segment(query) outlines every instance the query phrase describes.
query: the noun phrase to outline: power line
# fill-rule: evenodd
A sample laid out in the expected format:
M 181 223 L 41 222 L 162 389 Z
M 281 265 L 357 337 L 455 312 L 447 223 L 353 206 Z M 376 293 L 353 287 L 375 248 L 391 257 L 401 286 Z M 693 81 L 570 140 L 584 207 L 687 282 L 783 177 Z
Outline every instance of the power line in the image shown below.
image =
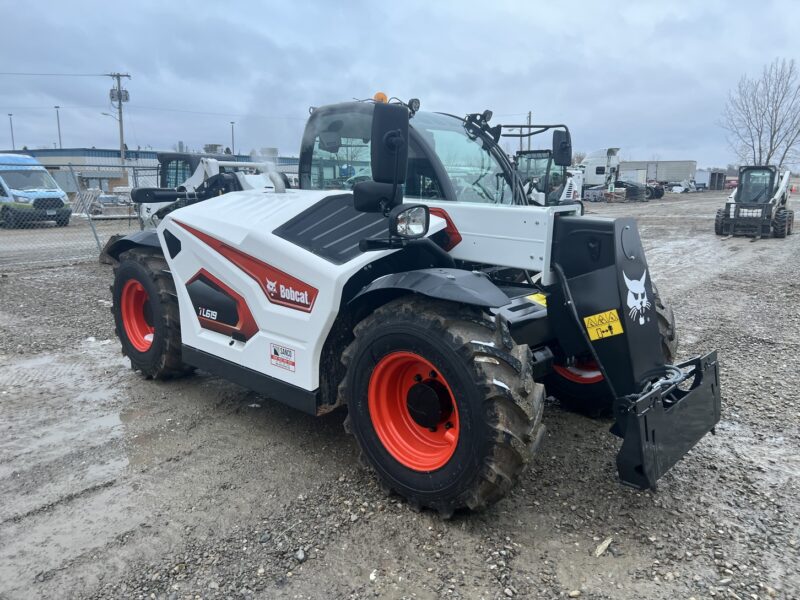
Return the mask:
M 50 106 L 16 106 L 14 107 L 7 107 L 0 109 L 1 110 L 50 110 L 53 108 Z M 75 109 L 79 110 L 84 109 L 102 109 L 107 107 L 98 105 L 75 105 L 69 106 L 65 105 L 61 105 L 61 109 Z
M 249 113 L 228 113 L 159 107 L 136 104 L 128 107 L 128 111 L 144 110 L 148 111 L 169 112 L 188 114 L 213 116 L 246 118 L 276 120 L 294 120 L 303 121 L 307 120 L 307 116 L 269 115 L 262 115 Z M 0 107 L 0 111 L 48 110 L 52 110 L 52 106 L 15 106 L 11 107 Z M 86 110 L 105 109 L 109 108 L 108 106 L 94 105 L 61 105 L 61 109 L 76 110 Z M 117 108 L 112 105 L 112 108 Z
M 110 75 L 106 73 L 43 73 L 21 72 L 0 72 L 0 75 L 7 76 L 34 76 L 77 77 L 105 77 Z

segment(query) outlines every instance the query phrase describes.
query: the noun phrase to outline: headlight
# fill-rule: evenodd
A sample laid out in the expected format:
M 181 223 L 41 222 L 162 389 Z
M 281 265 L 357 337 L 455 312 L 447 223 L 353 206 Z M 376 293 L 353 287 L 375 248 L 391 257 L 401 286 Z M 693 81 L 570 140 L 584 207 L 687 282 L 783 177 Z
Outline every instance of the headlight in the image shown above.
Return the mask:
M 23 203 L 30 203 L 31 199 L 26 197 L 14 195 L 14 198 L 16 202 Z
M 427 206 L 423 205 L 399 205 L 390 211 L 390 228 L 391 234 L 397 236 L 409 239 L 421 238 L 427 233 L 429 226 L 429 211 Z

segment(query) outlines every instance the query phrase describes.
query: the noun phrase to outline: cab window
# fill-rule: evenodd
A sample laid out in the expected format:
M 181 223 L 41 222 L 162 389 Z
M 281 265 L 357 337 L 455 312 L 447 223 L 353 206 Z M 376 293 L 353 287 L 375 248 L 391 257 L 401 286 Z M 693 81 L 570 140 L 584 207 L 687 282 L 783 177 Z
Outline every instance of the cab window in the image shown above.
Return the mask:
M 772 179 L 773 175 L 770 170 L 765 169 L 763 170 L 748 170 L 743 173 L 741 184 L 739 187 L 738 201 L 744 203 L 767 203 L 771 198 Z
M 371 113 L 362 111 L 346 112 L 342 111 L 324 115 L 319 117 L 311 155 L 309 181 L 310 189 L 335 190 L 351 190 L 355 184 L 372 178 L 371 165 L 371 143 L 370 139 L 372 122 Z M 406 197 L 431 199 L 444 198 L 442 187 L 429 160 L 416 142 L 412 141 L 409 145 L 408 160 L 404 193 Z
M 164 167 L 163 182 L 162 187 L 172 188 L 176 188 L 182 185 L 192 174 L 191 166 L 187 160 L 176 159 L 168 162 Z
M 484 144 L 480 138 L 468 134 L 461 119 L 442 114 L 418 112 L 411 121 L 411 127 L 420 134 L 424 144 L 438 157 L 454 189 L 456 201 L 462 202 L 514 204 L 513 188 L 498 158 Z
M 405 196 L 410 198 L 431 199 L 445 199 L 441 183 L 434 170 L 433 166 L 416 141 L 412 139 L 409 146 L 408 161 L 405 188 Z

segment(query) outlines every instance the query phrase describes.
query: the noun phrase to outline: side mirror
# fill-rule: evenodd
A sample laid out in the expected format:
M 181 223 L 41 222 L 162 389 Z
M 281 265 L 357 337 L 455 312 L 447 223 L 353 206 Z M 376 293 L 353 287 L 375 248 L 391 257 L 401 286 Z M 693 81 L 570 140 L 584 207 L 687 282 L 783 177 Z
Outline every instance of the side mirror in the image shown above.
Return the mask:
M 375 182 L 402 185 L 405 181 L 408 152 L 408 140 L 409 122 L 408 109 L 401 105 L 377 103 L 374 107 L 371 136 L 371 165 L 372 177 Z
M 396 206 L 401 204 L 402 198 L 396 199 L 397 193 L 393 197 L 393 185 L 385 183 L 380 183 L 370 180 L 356 183 L 353 187 L 354 208 L 359 212 L 376 213 L 384 213 Z
M 339 132 L 335 131 L 321 131 L 319 134 L 319 149 L 331 153 L 337 153 L 341 146 L 341 136 Z
M 563 166 L 567 167 L 571 165 L 572 161 L 572 150 L 571 139 L 569 131 L 557 129 L 553 131 L 552 151 L 554 164 L 558 166 Z
M 374 106 L 371 134 L 371 163 L 372 181 L 359 182 L 353 186 L 354 204 L 356 210 L 363 212 L 380 212 L 387 213 L 396 206 L 402 203 L 402 186 L 405 182 L 408 154 L 409 115 L 406 106 L 377 103 Z

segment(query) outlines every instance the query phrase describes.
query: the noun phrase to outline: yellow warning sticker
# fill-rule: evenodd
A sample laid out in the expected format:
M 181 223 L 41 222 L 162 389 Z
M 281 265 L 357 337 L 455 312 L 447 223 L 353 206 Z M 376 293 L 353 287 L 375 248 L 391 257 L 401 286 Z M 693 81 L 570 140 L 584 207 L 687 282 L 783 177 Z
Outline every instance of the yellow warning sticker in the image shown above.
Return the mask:
M 624 332 L 622 324 L 620 320 L 616 309 L 607 311 L 586 317 L 584 317 L 584 322 L 591 341 L 593 341 L 621 334 Z
M 528 299 L 543 306 L 547 306 L 547 299 L 545 295 L 541 293 L 536 293 L 527 296 L 527 300 Z

